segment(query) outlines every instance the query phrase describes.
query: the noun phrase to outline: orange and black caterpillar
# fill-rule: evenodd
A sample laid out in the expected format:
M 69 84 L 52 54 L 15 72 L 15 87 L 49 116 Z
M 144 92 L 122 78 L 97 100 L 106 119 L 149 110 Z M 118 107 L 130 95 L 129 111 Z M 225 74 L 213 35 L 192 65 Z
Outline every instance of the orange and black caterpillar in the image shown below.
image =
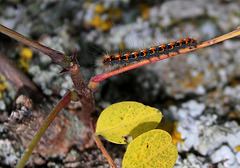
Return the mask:
M 107 54 L 103 57 L 102 62 L 103 66 L 106 67 L 112 67 L 116 65 L 120 65 L 124 66 L 135 62 L 140 62 L 138 61 L 149 59 L 154 57 L 158 57 L 159 58 L 163 55 L 168 55 L 168 57 L 170 53 L 175 52 L 179 53 L 179 50 L 189 48 L 196 48 L 198 43 L 197 42 L 195 39 L 191 38 L 188 38 L 181 40 L 167 44 L 156 46 L 146 49 L 140 51 L 136 51 L 131 53 L 121 54 Z

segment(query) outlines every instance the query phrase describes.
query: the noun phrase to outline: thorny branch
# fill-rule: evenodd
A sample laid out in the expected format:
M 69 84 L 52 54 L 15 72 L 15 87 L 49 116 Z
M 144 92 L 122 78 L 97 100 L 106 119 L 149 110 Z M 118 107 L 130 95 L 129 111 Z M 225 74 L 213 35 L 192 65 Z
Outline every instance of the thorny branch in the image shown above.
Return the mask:
M 6 27 L 0 24 L 0 32 L 16 40 L 25 44 L 26 45 L 36 49 L 37 50 L 47 55 L 51 58 L 53 62 L 59 65 L 63 68 L 68 67 L 68 66 L 70 62 L 70 58 L 62 53 L 58 51 L 52 49 L 34 41 Z
M 83 115 L 81 119 L 85 125 L 89 126 L 91 119 L 91 115 L 94 111 L 95 109 L 95 105 L 93 93 L 94 91 L 88 87 L 89 86 L 83 82 L 82 76 L 79 70 L 78 64 L 76 58 L 76 51 L 70 57 L 60 52 L 47 47 L 24 36 L 20 34 L 1 25 L 0 26 L 0 32 L 14 39 L 47 55 L 51 58 L 53 62 L 61 66 L 63 69 L 61 73 L 65 72 L 69 74 L 72 79 L 74 86 L 75 91 L 77 92 L 77 96 L 73 97 L 71 97 L 71 99 L 72 100 L 66 99 L 70 101 L 73 100 L 78 100 L 80 101 L 82 105 Z M 63 108 L 64 108 L 67 103 L 65 104 L 60 102 L 65 98 L 70 96 L 66 95 L 59 101 L 60 105 L 58 104 L 49 115 L 45 120 L 43 124 L 44 125 L 39 128 L 38 132 L 34 138 L 31 142 L 26 151 L 26 154 L 24 154 L 23 158 L 20 162 L 18 167 L 23 167 L 27 161 L 34 148 L 47 128 L 49 126 L 43 126 L 45 125 L 50 125 L 52 121 L 55 117 L 55 109 L 58 108 L 58 112 Z M 71 94 L 73 93 L 72 91 Z
M 63 68 L 62 72 L 65 72 L 69 74 L 72 79 L 74 86 L 75 91 L 79 94 L 79 101 L 81 102 L 82 106 L 82 110 L 84 111 L 83 115 L 81 119 L 84 123 L 84 124 L 88 125 L 90 120 L 91 115 L 94 111 L 95 109 L 95 105 L 93 93 L 93 90 L 88 87 L 84 82 L 81 75 L 76 58 L 76 52 L 74 52 L 72 56 L 69 57 L 62 53 L 58 51 L 52 49 L 32 40 L 2 25 L 0 25 L 0 32 L 24 44 L 34 48 L 39 51 L 47 55 L 51 58 L 53 62 L 59 65 Z

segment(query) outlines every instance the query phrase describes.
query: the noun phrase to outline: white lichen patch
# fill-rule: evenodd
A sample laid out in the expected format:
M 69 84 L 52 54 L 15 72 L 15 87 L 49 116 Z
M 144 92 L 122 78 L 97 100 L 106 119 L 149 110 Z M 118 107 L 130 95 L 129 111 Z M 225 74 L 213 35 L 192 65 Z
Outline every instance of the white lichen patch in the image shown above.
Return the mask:
M 234 154 L 228 146 L 222 145 L 219 149 L 214 152 L 213 153 L 210 157 L 212 161 L 212 163 L 220 163 L 225 167 L 237 167 L 235 168 L 239 167 L 239 164 L 236 163 L 236 159 Z
M 17 156 L 17 154 L 14 149 L 11 145 L 11 142 L 10 141 L 6 139 L 7 140 L 1 140 L 0 138 L 0 156 L 4 157 L 5 159 L 4 158 L 4 163 L 7 165 L 13 165 L 19 160 L 19 156 Z
M 240 165 L 237 161 L 238 158 L 237 155 L 236 147 L 240 145 L 239 138 L 240 140 L 240 126 L 234 121 L 229 121 L 222 124 L 217 124 L 217 120 L 218 116 L 214 114 L 210 114 L 202 115 L 197 117 L 193 115 L 190 115 L 190 111 L 186 110 L 186 107 L 190 108 L 194 103 L 193 102 L 189 103 L 189 102 L 183 105 L 179 110 L 175 110 L 172 106 L 170 112 L 175 113 L 179 116 L 179 122 L 177 128 L 178 132 L 181 133 L 181 137 L 184 142 L 179 142 L 177 145 L 179 152 L 184 151 L 190 151 L 190 149 L 193 149 L 199 153 L 203 156 L 211 156 L 212 164 L 220 162 L 228 166 L 232 167 L 236 167 L 240 166 Z M 204 111 L 204 108 L 201 109 L 201 106 L 195 105 L 196 108 L 200 106 L 199 111 Z M 193 113 L 195 108 L 192 108 Z M 208 162 L 206 159 L 204 162 Z M 226 150 L 226 153 L 223 152 Z
M 202 163 L 204 159 L 205 158 L 195 156 L 194 154 L 188 154 L 186 158 L 182 159 L 181 156 L 179 156 L 177 161 L 174 166 L 174 168 L 188 168 L 192 167 L 197 168 L 203 168 L 207 167 L 207 165 L 203 163 Z

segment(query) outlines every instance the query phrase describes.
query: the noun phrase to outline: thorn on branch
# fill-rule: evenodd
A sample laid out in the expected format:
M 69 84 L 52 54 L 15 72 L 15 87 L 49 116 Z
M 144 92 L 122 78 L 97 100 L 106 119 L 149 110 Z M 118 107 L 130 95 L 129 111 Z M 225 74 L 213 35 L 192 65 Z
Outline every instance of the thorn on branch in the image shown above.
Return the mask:
M 76 60 L 77 56 L 76 52 L 77 54 L 77 52 L 76 48 L 73 53 L 70 57 L 71 61 L 70 66 L 71 66 L 75 63 L 77 63 L 77 58 Z M 61 72 L 60 70 L 60 74 L 67 72 L 69 72 L 71 69 L 71 67 L 66 67 L 68 68 L 64 68 Z
M 61 74 L 69 71 L 71 69 L 69 68 L 64 68 L 63 70 L 59 72 Z
M 77 49 L 75 49 L 73 53 L 70 57 L 72 62 L 77 62 L 77 58 L 76 60 L 77 57 L 77 53 L 76 55 L 77 52 Z

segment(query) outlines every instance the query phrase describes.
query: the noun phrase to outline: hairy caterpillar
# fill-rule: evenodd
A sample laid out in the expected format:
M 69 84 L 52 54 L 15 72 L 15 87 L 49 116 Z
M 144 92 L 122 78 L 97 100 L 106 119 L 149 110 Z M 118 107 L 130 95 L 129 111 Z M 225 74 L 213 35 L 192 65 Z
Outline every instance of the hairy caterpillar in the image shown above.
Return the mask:
M 102 61 L 102 65 L 105 67 L 112 67 L 117 65 L 124 66 L 137 62 L 139 62 L 142 60 L 150 59 L 154 57 L 162 58 L 161 57 L 161 56 L 166 55 L 168 56 L 172 54 L 170 53 L 179 53 L 179 50 L 189 48 L 196 48 L 197 44 L 198 44 L 196 40 L 192 38 L 186 38 L 175 42 L 173 42 L 166 44 L 156 46 L 138 51 L 132 52 L 133 53 L 117 54 L 107 54 L 103 57 Z

